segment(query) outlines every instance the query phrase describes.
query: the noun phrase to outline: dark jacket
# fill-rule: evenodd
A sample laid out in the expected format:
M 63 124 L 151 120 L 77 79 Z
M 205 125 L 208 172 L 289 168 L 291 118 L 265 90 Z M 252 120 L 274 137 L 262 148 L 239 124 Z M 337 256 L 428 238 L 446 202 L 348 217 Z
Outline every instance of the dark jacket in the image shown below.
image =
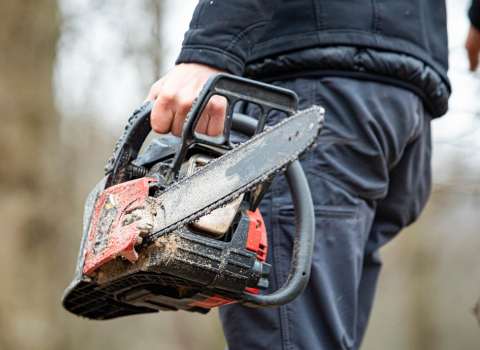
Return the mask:
M 470 8 L 468 14 L 472 25 L 478 30 L 480 30 L 480 0 L 473 0 Z
M 253 78 L 266 81 L 288 76 L 309 75 L 325 76 L 332 75 L 379 81 L 404 87 L 420 95 L 434 116 L 441 116 L 447 111 L 450 86 L 447 76 L 448 62 L 448 52 L 446 24 L 445 0 L 234 0 L 201 0 L 196 8 L 177 63 L 188 62 L 199 62 Z

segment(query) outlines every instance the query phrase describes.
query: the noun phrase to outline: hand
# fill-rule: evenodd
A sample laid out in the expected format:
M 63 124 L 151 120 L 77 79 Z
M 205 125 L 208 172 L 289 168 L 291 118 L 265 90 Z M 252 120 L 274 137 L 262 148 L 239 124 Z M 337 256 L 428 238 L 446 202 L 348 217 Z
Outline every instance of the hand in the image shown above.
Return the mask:
M 479 62 L 480 48 L 480 31 L 472 25 L 471 25 L 465 46 L 466 50 L 467 48 L 470 64 L 470 71 L 475 71 L 477 67 Z
M 145 101 L 156 100 L 151 113 L 151 126 L 154 131 L 161 134 L 165 134 L 171 131 L 174 136 L 181 136 L 184 122 L 187 114 L 190 110 L 195 99 L 210 76 L 223 71 L 205 65 L 194 63 L 178 64 L 162 78 L 153 85 Z M 196 127 L 196 132 L 210 136 L 217 136 L 222 132 L 224 122 L 226 107 L 226 101 L 223 97 L 217 96 L 213 96 L 207 105 Z

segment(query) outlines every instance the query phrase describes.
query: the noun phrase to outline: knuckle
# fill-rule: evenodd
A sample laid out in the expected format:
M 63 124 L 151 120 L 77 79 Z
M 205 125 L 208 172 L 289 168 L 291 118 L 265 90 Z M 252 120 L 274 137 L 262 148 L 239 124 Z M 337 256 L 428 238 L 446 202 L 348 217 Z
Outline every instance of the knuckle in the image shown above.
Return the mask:
M 171 92 L 163 92 L 159 97 L 160 101 L 164 104 L 171 104 L 175 101 L 176 97 L 176 94 Z
M 152 85 L 150 89 L 150 93 L 153 93 L 159 90 L 160 89 L 160 85 L 158 81 Z
M 185 113 L 185 114 L 189 112 L 193 104 L 193 101 L 188 99 L 184 99 L 180 101 L 179 106 L 179 110 L 182 112 L 180 113 Z
M 225 109 L 225 105 L 224 101 L 217 99 L 212 99 L 209 103 L 210 107 L 213 112 L 218 113 L 223 112 Z

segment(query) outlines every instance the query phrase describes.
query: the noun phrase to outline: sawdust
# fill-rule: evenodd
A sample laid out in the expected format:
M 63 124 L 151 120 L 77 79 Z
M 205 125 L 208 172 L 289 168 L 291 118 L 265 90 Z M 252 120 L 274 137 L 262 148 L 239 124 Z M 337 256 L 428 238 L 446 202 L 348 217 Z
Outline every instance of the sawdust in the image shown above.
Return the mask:
M 163 260 L 166 260 L 165 264 L 168 264 L 175 255 L 178 249 L 179 245 L 176 235 L 169 235 L 165 236 L 162 236 L 155 241 L 155 246 L 159 248 L 163 249 Z
M 128 271 L 131 266 L 130 262 L 117 257 L 114 259 L 107 262 L 99 267 L 96 271 L 96 277 L 97 283 L 103 283 L 114 278 L 114 277 L 122 274 L 126 271 Z
M 173 258 L 180 255 L 184 252 L 178 249 L 183 246 L 181 238 L 174 233 L 163 236 L 157 239 L 154 244 L 151 244 L 143 248 L 138 251 L 138 260 L 133 263 L 118 256 L 99 267 L 95 272 L 96 282 L 102 284 L 144 269 L 152 264 L 151 259 L 154 255 L 161 257 L 163 264 L 172 266 L 177 261 Z

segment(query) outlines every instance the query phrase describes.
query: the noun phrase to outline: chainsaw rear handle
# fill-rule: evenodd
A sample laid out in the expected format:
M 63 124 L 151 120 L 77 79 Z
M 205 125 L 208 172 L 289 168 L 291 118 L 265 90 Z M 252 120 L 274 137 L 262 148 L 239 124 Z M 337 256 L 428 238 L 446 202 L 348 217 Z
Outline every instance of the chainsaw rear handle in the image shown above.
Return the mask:
M 229 74 L 220 73 L 214 75 L 207 81 L 192 107 L 183 126 L 181 145 L 175 156 L 168 175 L 176 174 L 183 163 L 189 148 L 195 144 L 203 144 L 226 149 L 233 149 L 230 139 L 230 132 L 232 124 L 233 110 L 237 102 L 242 101 L 254 103 L 259 106 L 260 110 L 259 122 L 256 126 L 255 134 L 263 131 L 268 114 L 273 110 L 284 112 L 290 117 L 298 108 L 298 97 L 293 91 Z M 124 136 L 120 139 L 111 161 L 106 168 L 106 174 L 113 173 L 107 184 L 107 187 L 131 180 L 131 176 L 128 167 L 132 167 L 131 162 L 136 159 L 143 143 L 151 130 L 150 115 L 155 101 L 146 102 L 140 109 L 135 111 L 127 126 Z M 202 114 L 210 99 L 214 95 L 224 96 L 227 101 L 227 106 L 223 134 L 217 138 L 195 133 L 195 129 Z
M 277 291 L 269 295 L 259 295 L 243 292 L 243 298 L 242 303 L 247 306 L 252 307 L 272 308 L 284 305 L 290 302 L 299 296 L 305 288 L 309 280 L 310 275 L 313 251 L 315 235 L 315 220 L 314 209 L 311 194 L 307 180 L 299 161 L 295 161 L 286 169 L 285 176 L 292 196 L 295 215 L 295 234 L 291 267 L 290 273 L 285 284 Z M 237 131 L 248 136 L 252 136 L 255 132 L 258 122 L 254 119 L 245 115 L 235 113 L 233 120 L 233 130 Z

